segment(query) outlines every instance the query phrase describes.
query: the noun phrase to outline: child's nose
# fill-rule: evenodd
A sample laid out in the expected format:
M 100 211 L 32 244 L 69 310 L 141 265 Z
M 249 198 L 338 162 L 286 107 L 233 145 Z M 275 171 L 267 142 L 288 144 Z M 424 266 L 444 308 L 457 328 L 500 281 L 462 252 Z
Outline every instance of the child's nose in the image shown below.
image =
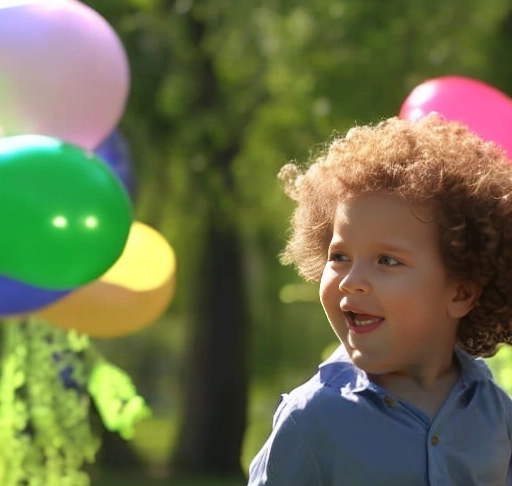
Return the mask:
M 349 293 L 368 294 L 371 290 L 371 285 L 368 279 L 362 269 L 354 265 L 351 269 L 340 282 L 339 288 L 341 292 Z

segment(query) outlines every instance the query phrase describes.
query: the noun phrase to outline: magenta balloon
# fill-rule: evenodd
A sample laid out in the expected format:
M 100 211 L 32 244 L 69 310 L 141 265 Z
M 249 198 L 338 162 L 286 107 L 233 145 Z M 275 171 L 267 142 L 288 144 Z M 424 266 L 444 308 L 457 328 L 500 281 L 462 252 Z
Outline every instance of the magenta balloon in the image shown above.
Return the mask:
M 512 99 L 499 90 L 482 82 L 469 78 L 457 76 L 446 76 L 428 80 L 414 88 L 401 107 L 399 116 L 405 119 L 416 120 L 433 111 L 437 112 L 449 120 L 454 120 L 463 123 L 485 140 L 494 141 L 505 149 L 509 157 L 512 158 Z
M 98 146 L 117 125 L 123 113 L 129 89 L 129 68 L 126 54 L 122 44 L 112 27 L 93 9 L 76 0 L 3 0 L 0 4 L 0 126 L 5 135 L 36 134 L 51 136 L 91 150 Z

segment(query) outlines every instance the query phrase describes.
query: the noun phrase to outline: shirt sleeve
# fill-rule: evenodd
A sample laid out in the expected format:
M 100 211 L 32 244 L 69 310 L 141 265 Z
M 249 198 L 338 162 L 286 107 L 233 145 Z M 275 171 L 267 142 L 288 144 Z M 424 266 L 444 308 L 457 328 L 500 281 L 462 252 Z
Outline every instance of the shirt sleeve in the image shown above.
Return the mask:
M 284 400 L 280 406 L 274 417 L 274 423 L 272 432 L 266 443 L 255 457 L 250 465 L 248 486 L 325 486 L 320 476 L 319 467 L 312 454 L 307 439 L 303 436 L 290 408 Z

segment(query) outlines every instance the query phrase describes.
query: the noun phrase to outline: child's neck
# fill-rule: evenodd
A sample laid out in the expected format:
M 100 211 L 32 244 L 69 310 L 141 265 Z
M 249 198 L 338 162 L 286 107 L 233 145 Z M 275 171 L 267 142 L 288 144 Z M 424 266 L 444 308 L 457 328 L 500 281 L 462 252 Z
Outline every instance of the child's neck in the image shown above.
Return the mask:
M 433 378 L 427 381 L 418 378 L 412 375 L 393 373 L 378 375 L 371 375 L 371 380 L 398 398 L 415 406 L 424 412 L 432 419 L 433 419 L 445 401 L 460 375 L 458 363 L 454 360 L 449 367 L 443 369 Z

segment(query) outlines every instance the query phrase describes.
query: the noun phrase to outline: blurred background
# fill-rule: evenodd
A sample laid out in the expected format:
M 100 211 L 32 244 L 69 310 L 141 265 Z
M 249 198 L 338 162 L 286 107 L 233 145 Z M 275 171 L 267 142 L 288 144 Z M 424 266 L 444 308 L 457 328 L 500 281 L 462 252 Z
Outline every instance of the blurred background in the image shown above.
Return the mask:
M 280 395 L 309 377 L 335 340 L 318 301 L 316 285 L 302 283 L 293 270 L 280 265 L 277 258 L 285 243 L 292 205 L 284 196 L 275 175 L 288 160 L 304 162 L 330 138 L 356 124 L 374 122 L 396 114 L 412 89 L 427 79 L 450 74 L 477 78 L 512 96 L 512 0 L 309 0 L 89 0 L 84 2 L 103 16 L 114 28 L 124 44 L 131 69 L 131 92 L 119 128 L 125 137 L 133 163 L 135 218 L 157 229 L 170 242 L 177 256 L 176 296 L 164 315 L 152 326 L 124 338 L 95 340 L 109 360 L 128 371 L 153 411 L 153 416 L 137 425 L 135 437 L 130 443 L 106 432 L 97 464 L 90 470 L 95 485 L 155 484 L 207 486 L 243 484 L 248 465 L 270 431 L 271 418 Z M 512 389 L 512 356 L 507 348 L 491 361 L 499 382 Z

